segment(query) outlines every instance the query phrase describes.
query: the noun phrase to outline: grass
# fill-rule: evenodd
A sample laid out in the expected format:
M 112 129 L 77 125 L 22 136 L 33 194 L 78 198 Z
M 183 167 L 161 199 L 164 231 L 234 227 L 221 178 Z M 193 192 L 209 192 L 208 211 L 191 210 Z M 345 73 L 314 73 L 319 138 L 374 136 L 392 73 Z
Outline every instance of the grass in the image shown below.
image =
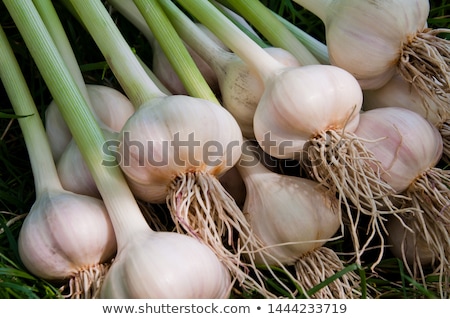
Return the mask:
M 57 286 L 31 275 L 21 264 L 17 249 L 17 240 L 22 221 L 34 201 L 34 184 L 27 152 L 21 131 L 3 87 L 0 86 L 0 253 L 0 298 L 62 298 Z M 436 288 L 438 284 L 437 278 L 428 278 L 427 288 L 409 277 L 402 262 L 388 254 L 373 273 L 365 269 L 359 269 L 363 282 L 362 291 L 377 290 L 379 298 L 437 298 L 439 295 Z M 54 1 L 55 5 L 74 48 L 75 54 L 82 68 L 86 83 L 102 84 L 120 88 L 111 71 L 105 67 L 105 61 L 93 41 L 76 20 L 59 1 Z M 8 14 L 1 14 L 0 22 L 8 36 L 42 117 L 44 117 L 46 106 L 51 102 L 51 97 L 20 36 Z M 261 0 L 265 5 L 324 42 L 324 28 L 322 22 L 308 12 L 301 10 L 299 6 L 287 0 Z M 117 13 L 111 13 L 127 40 L 147 65 L 151 65 L 151 50 L 145 38 L 127 21 Z M 450 1 L 430 1 L 432 9 L 430 13 L 429 26 L 449 28 L 450 22 Z M 346 252 L 346 239 L 329 244 L 339 252 Z M 285 293 L 275 282 L 269 282 L 270 286 L 281 296 Z M 235 298 L 256 298 L 259 296 L 235 293 Z M 344 271 L 355 270 L 357 265 L 350 265 Z M 2 2 L 0 4 L 0 12 L 6 12 Z M 332 277 L 322 284 L 328 284 Z

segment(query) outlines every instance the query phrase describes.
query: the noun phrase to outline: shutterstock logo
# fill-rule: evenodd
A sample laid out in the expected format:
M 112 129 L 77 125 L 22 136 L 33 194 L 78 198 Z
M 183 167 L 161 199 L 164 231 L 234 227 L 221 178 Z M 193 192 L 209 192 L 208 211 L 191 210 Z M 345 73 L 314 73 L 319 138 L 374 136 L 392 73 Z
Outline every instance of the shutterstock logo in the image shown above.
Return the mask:
M 146 166 L 144 165 L 161 166 L 173 165 L 182 166 L 196 166 L 205 165 L 210 166 L 229 165 L 233 162 L 233 158 L 239 158 L 243 140 L 232 140 L 225 144 L 223 142 L 212 140 L 202 141 L 196 138 L 194 132 L 188 134 L 187 139 L 182 139 L 180 133 L 175 133 L 171 140 L 154 141 L 150 140 L 144 142 L 131 139 L 129 132 L 124 132 L 122 141 L 116 140 L 108 140 L 103 146 L 103 151 L 107 158 L 101 163 L 106 166 L 115 166 L 119 164 L 126 167 L 131 165 Z
M 251 166 L 261 162 L 267 167 L 274 167 L 278 165 L 277 159 L 267 153 L 272 149 L 276 148 L 276 153 L 283 159 L 287 153 L 292 161 L 284 165 L 296 165 L 295 160 L 301 160 L 307 163 L 309 158 L 308 153 L 317 146 L 311 142 L 305 143 L 303 148 L 294 152 L 292 150 L 297 143 L 291 140 L 277 141 L 273 139 L 270 132 L 266 133 L 261 141 L 251 140 L 231 140 L 226 143 L 214 140 L 202 140 L 196 137 L 194 132 L 190 133 L 183 139 L 178 131 L 171 140 L 162 140 L 158 141 L 150 140 L 144 141 L 131 139 L 130 132 L 124 132 L 121 140 L 113 139 L 106 141 L 102 150 L 105 155 L 102 165 L 110 167 L 120 165 L 126 167 L 131 165 L 138 166 L 166 166 L 171 165 L 197 167 L 203 165 L 212 167 L 217 166 L 232 166 L 235 161 L 240 158 L 242 153 L 253 155 L 242 157 L 240 164 Z M 327 145 L 326 141 L 319 147 L 324 147 L 327 154 L 331 156 L 339 146 Z M 315 164 L 310 162 L 308 166 Z

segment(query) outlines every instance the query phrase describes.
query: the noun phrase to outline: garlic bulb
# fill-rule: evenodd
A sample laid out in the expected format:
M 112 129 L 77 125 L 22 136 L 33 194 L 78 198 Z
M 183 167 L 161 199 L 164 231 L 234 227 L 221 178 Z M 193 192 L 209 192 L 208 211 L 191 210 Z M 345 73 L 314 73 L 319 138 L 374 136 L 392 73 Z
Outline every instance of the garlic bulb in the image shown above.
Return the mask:
M 228 59 L 222 58 L 215 58 L 210 60 L 218 76 L 223 105 L 237 120 L 241 128 L 243 135 L 247 138 L 254 138 L 254 116 L 259 102 L 263 94 L 265 88 L 262 79 L 254 72 L 236 55 L 230 55 Z M 264 50 L 286 67 L 296 67 L 300 66 L 299 62 L 294 56 L 284 49 L 273 47 L 268 47 Z
M 127 298 L 178 299 L 193 299 L 206 298 L 211 299 L 228 298 L 232 287 L 232 282 L 229 272 L 210 249 L 195 239 L 181 234 L 166 232 L 147 232 L 137 234 L 116 258 L 108 273 L 101 291 L 101 297 L 119 299 Z
M 264 84 L 258 73 L 251 69 L 237 54 L 224 49 L 208 36 L 195 24 L 175 6 L 169 2 L 164 2 L 163 5 L 175 28 L 183 40 L 200 55 L 211 68 L 215 71 L 218 81 L 223 106 L 234 116 L 240 127 L 244 137 L 249 138 L 254 138 L 253 125 L 253 117 L 258 103 L 264 90 Z M 300 65 L 296 57 L 284 49 L 273 47 L 268 47 L 263 49 L 281 65 L 294 67 Z
M 363 102 L 363 109 L 368 110 L 381 107 L 401 107 L 409 109 L 421 115 L 431 123 L 437 127 L 440 127 L 444 121 L 447 121 L 450 115 L 450 110 L 444 104 L 445 100 L 442 96 L 442 102 L 437 104 L 435 100 L 420 95 L 416 88 L 402 78 L 400 74 L 396 73 L 385 85 L 378 89 L 370 90 L 363 90 L 364 97 Z
M 129 116 L 134 113 L 134 108 L 126 96 L 116 89 L 101 85 L 87 84 L 86 87 L 93 110 L 100 121 L 114 131 L 119 131 Z M 45 125 L 47 134 L 50 144 L 54 160 L 57 162 L 72 138 L 70 131 L 61 114 L 54 100 L 47 107 L 45 115 Z
M 130 186 L 137 197 L 146 201 L 160 203 L 165 202 L 169 186 L 178 175 L 189 172 L 204 172 L 213 176 L 218 176 L 231 168 L 239 160 L 242 135 L 236 122 L 229 112 L 215 104 L 205 100 L 179 95 L 173 95 L 156 99 L 149 103 L 140 107 L 124 126 L 120 134 L 121 141 L 119 159 L 119 163 L 122 169 L 126 173 Z
M 406 211 L 398 216 L 403 219 L 403 226 L 414 233 L 413 240 L 422 244 L 410 247 L 411 236 L 405 236 L 400 246 L 406 264 L 413 262 L 412 268 L 422 270 L 421 259 L 416 257 L 411 259 L 411 248 L 415 256 L 422 256 L 423 244 L 428 247 L 429 253 L 434 259 L 433 267 L 440 275 L 448 269 L 450 262 L 450 230 L 448 226 L 450 222 L 450 211 L 449 207 L 450 191 L 450 171 L 435 167 L 441 157 L 443 146 L 442 139 L 437 128 L 415 112 L 404 108 L 385 107 L 367 111 L 362 114 L 356 134 L 368 141 L 367 146 L 379 161 L 383 169 L 382 178 L 391 185 L 399 193 L 410 199 L 405 205 Z
M 361 1 L 357 0 L 293 0 L 318 16 L 325 23 L 326 33 L 326 41 L 331 63 L 347 70 L 357 78 L 363 89 L 377 89 L 386 84 L 398 71 L 404 79 L 415 87 L 420 95 L 439 100 L 441 95 L 449 94 L 449 86 L 450 80 L 449 73 L 450 67 L 449 62 L 450 56 L 448 48 L 450 42 L 438 35 L 449 31 L 445 29 L 430 29 L 425 27 L 429 13 L 430 5 L 428 0 Z
M 401 107 L 409 109 L 419 114 L 439 129 L 444 142 L 443 157 L 443 161 L 450 162 L 450 132 L 449 128 L 450 114 L 449 104 L 450 100 L 450 93 L 442 94 L 436 94 L 431 96 L 420 94 L 416 87 L 407 82 L 400 74 L 395 74 L 389 82 L 379 89 L 371 90 L 364 90 L 364 96 L 363 109 L 368 110 L 381 107 Z
M 237 167 L 245 183 L 247 194 L 243 210 L 246 215 L 253 230 L 265 245 L 261 253 L 255 254 L 254 258 L 258 264 L 279 266 L 279 263 L 286 265 L 294 265 L 300 286 L 306 291 L 312 288 L 344 267 L 336 253 L 323 245 L 337 233 L 341 224 L 341 217 L 338 207 L 339 203 L 334 194 L 317 182 L 309 179 L 275 173 L 264 167 L 253 154 L 254 147 L 247 141 L 243 148 L 243 155 Z M 357 283 L 357 276 L 350 274 L 333 282 L 331 286 L 320 291 L 312 297 L 321 298 L 341 298 L 354 297 L 353 289 Z M 317 267 L 310 268 L 314 263 Z
M 86 85 L 92 107 L 98 118 L 99 125 L 104 128 L 104 133 L 108 139 L 116 140 L 116 133 L 120 131 L 128 118 L 133 114 L 135 110 L 129 99 L 123 94 L 117 90 L 103 85 Z M 100 194 L 93 178 L 75 142 L 71 139 L 57 161 L 57 169 L 59 178 L 64 189 L 80 194 L 100 198 Z M 47 129 L 48 136 L 54 136 L 54 127 L 58 127 L 59 123 L 52 123 L 52 127 Z M 57 108 L 50 112 L 60 114 Z M 67 127 L 63 121 L 62 127 Z
M 48 106 L 45 112 L 45 124 L 48 140 L 49 138 L 52 155 L 55 161 L 58 161 L 67 146 L 72 138 L 71 133 L 62 116 L 58 109 L 56 102 L 53 99 Z
M 69 192 L 59 191 L 50 191 L 38 196 L 26 218 L 19 233 L 18 246 L 20 258 L 27 269 L 36 276 L 47 280 L 56 281 L 68 280 L 69 298 L 97 298 L 105 275 L 109 267 L 108 263 L 116 252 L 116 244 L 114 232 L 106 208 L 101 200 Z
M 75 141 L 72 138 L 59 159 L 57 163 L 57 171 L 62 185 L 64 189 L 78 194 L 89 196 L 97 198 L 101 198 L 100 193 L 88 167 L 85 162 L 81 153 Z
M 334 131 L 343 131 L 351 133 L 356 129 L 359 121 L 359 114 L 362 104 L 362 91 L 355 78 L 346 71 L 338 67 L 327 65 L 311 65 L 298 68 L 288 68 L 280 72 L 267 83 L 264 95 L 262 96 L 255 113 L 253 122 L 255 135 L 262 149 L 272 156 L 284 159 L 297 159 L 301 158 L 304 147 L 311 139 L 319 137 L 327 132 Z
M 381 174 L 382 178 L 390 184 L 396 192 L 404 192 L 427 170 L 435 167 L 442 155 L 442 139 L 437 128 L 430 123 L 417 113 L 407 109 L 398 107 L 387 107 L 383 108 L 376 108 L 362 113 L 360 117 L 360 123 L 355 133 L 360 137 L 368 141 L 374 141 L 365 143 L 367 147 L 375 156 L 380 163 L 383 170 Z
M 421 265 L 425 266 L 431 264 L 435 259 L 435 253 L 430 249 L 422 235 L 419 233 L 415 233 L 406 227 L 409 224 L 406 216 L 404 216 L 405 222 L 399 219 L 394 217 L 389 218 L 389 220 L 386 224 L 388 233 L 387 242 L 390 246 L 390 250 L 394 256 L 406 262 L 406 267 Z M 413 276 L 417 278 L 417 275 Z M 414 271 L 417 272 L 416 268 Z

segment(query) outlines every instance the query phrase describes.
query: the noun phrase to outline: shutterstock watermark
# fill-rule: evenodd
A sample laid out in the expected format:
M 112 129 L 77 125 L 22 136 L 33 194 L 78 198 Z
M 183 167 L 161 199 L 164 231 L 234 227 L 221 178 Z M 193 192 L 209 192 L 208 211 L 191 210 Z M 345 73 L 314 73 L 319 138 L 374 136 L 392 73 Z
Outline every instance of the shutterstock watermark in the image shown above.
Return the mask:
M 120 164 L 122 167 L 135 166 L 143 167 L 147 165 L 156 166 L 166 166 L 171 165 L 197 167 L 201 165 L 206 165 L 211 167 L 218 166 L 232 166 L 234 162 L 233 159 L 239 158 L 242 153 L 247 154 L 252 154 L 252 157 L 246 156 L 241 159 L 240 165 L 253 166 L 260 162 L 269 168 L 278 166 L 278 160 L 274 157 L 269 155 L 268 152 L 271 148 L 277 148 L 277 153 L 282 157 L 289 152 L 292 153 L 292 149 L 295 144 L 294 141 L 286 140 L 280 142 L 272 139 L 270 132 L 266 133 L 263 138 L 259 143 L 255 140 L 233 140 L 226 143 L 214 140 L 208 140 L 206 141 L 198 139 L 193 132 L 184 137 L 178 132 L 174 134 L 172 140 L 148 140 L 144 142 L 140 140 L 133 140 L 129 132 L 124 132 L 122 136 L 122 140 L 113 139 L 107 140 L 103 147 L 103 152 L 106 156 L 102 163 L 105 166 L 109 167 L 116 166 Z M 295 159 L 304 158 L 308 151 L 305 147 L 289 157 Z M 296 165 L 294 161 L 287 165 Z

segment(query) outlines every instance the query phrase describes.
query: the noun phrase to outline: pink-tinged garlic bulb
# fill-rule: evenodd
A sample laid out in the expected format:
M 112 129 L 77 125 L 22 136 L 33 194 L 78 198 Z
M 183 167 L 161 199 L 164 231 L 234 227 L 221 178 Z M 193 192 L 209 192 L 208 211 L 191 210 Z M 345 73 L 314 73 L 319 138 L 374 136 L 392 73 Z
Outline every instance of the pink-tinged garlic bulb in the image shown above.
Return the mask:
M 243 209 L 255 234 L 261 239 L 265 246 L 261 252 L 252 255 L 257 264 L 280 267 L 280 264 L 295 267 L 296 278 L 304 293 L 344 268 L 344 264 L 333 250 L 324 246 L 337 233 L 342 223 L 338 201 L 334 194 L 316 181 L 304 178 L 279 174 L 271 171 L 264 166 L 253 153 L 256 147 L 247 141 L 243 147 L 243 154 L 237 168 L 243 178 L 247 192 L 245 203 Z M 358 296 L 355 289 L 358 285 L 358 275 L 349 273 L 310 297 L 317 298 L 353 298 Z
M 450 208 L 449 204 L 450 194 L 450 171 L 436 166 L 442 155 L 443 145 L 442 138 L 437 128 L 419 114 L 405 108 L 393 107 L 386 107 L 367 111 L 362 114 L 356 134 L 368 141 L 366 145 L 379 161 L 382 167 L 382 178 L 391 185 L 398 193 L 410 199 L 406 207 L 406 212 L 397 216 L 402 218 L 402 225 L 408 229 L 407 236 L 402 237 L 400 248 L 406 264 L 412 263 L 413 275 L 417 275 L 417 269 L 422 269 L 422 262 L 428 263 L 430 255 L 434 260 L 433 266 L 441 275 L 449 268 L 450 244 Z M 424 244 L 428 249 L 428 253 L 422 258 L 422 254 Z M 411 247 L 411 242 L 419 243 L 416 247 Z

